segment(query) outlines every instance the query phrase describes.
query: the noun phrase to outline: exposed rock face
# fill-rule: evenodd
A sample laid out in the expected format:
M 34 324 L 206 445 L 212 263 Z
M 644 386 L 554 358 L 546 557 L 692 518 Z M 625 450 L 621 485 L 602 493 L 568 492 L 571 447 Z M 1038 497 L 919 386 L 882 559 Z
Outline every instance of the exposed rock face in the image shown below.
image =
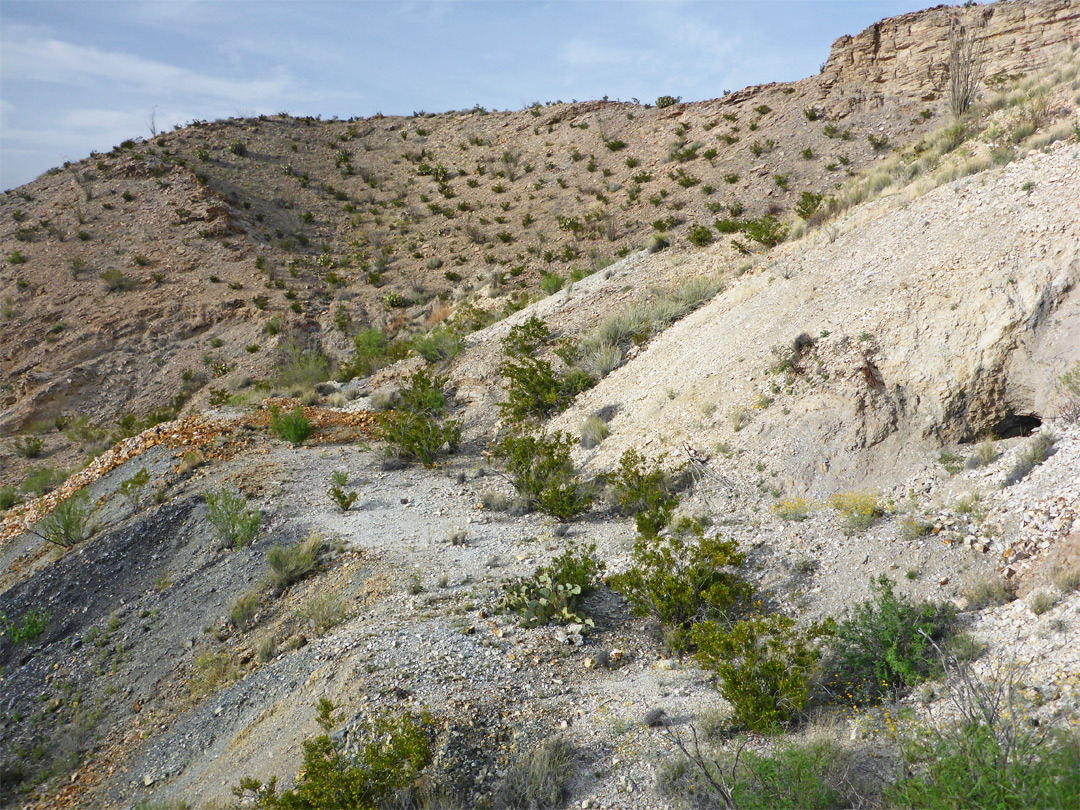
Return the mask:
M 948 39 L 951 14 L 966 14 L 969 22 L 982 25 L 987 77 L 1031 71 L 1047 66 L 1056 50 L 1080 39 L 1080 7 L 1074 0 L 1006 2 L 963 10 L 945 6 L 886 19 L 871 26 L 856 36 L 843 36 L 836 40 L 822 74 L 822 89 L 831 96 L 871 92 L 879 101 L 922 99 L 929 102 L 939 98 L 946 86 L 948 69 Z

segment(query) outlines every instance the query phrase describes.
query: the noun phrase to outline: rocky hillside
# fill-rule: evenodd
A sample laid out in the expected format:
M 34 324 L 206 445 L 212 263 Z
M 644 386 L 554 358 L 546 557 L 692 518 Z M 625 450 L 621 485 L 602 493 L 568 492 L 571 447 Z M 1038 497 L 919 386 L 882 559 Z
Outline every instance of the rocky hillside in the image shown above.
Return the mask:
M 711 101 L 659 106 L 615 102 L 543 103 L 518 112 L 468 111 L 346 121 L 323 121 L 282 116 L 192 124 L 55 170 L 0 199 L 5 329 L 0 350 L 4 413 L 0 428 L 10 433 L 75 410 L 105 421 L 187 401 L 205 406 L 209 390 L 265 373 L 274 343 L 266 329 L 299 328 L 337 358 L 347 359 L 355 331 L 371 325 L 403 338 L 426 329 L 465 302 L 502 313 L 520 307 L 539 291 L 544 275 L 575 278 L 645 245 L 660 230 L 678 251 L 694 252 L 687 236 L 720 220 L 775 215 L 782 221 L 810 217 L 818 194 L 827 196 L 854 173 L 947 122 L 942 71 L 949 17 L 941 9 L 887 21 L 836 44 L 820 75 L 796 83 L 748 88 Z M 1070 2 L 1005 4 L 981 10 L 990 84 L 1035 71 L 1076 34 L 1077 12 Z
M 951 120 L 941 68 L 949 39 L 945 8 L 894 18 L 836 43 L 820 76 L 692 103 L 553 102 L 514 112 L 471 111 L 345 122 L 274 118 L 194 124 L 48 174 L 0 199 L 4 299 L 0 554 L 0 804 L 31 807 L 251 807 L 233 794 L 243 776 L 301 788 L 322 773 L 303 747 L 321 733 L 316 704 L 332 700 L 325 745 L 371 761 L 374 721 L 399 723 L 392 737 L 425 748 L 421 778 L 402 782 L 422 807 L 714 807 L 720 798 L 677 747 L 698 732 L 701 753 L 733 769 L 733 757 L 806 752 L 834 807 L 890 806 L 907 777 L 934 771 L 901 744 L 930 729 L 952 746 L 948 719 L 986 689 L 1015 687 L 992 732 L 1016 734 L 1040 762 L 1056 762 L 1080 715 L 1080 161 L 1076 8 L 1064 0 L 976 7 L 989 78 L 969 115 Z M 949 665 L 915 636 L 914 648 L 869 656 L 904 665 L 856 677 L 842 630 L 856 605 L 920 604 Z M 565 437 L 567 458 L 546 468 L 553 488 L 531 495 L 504 443 L 527 426 Z M 767 677 L 751 655 L 704 618 L 774 638 L 781 672 L 798 673 L 765 721 L 750 693 Z M 1031 806 L 1069 806 L 1077 798 L 1069 780 L 1047 776 Z M 795 805 L 736 767 L 734 781 L 762 806 Z M 652 549 L 667 553 L 648 599 L 634 584 Z M 537 589 L 562 584 L 567 613 L 547 617 Z M 665 613 L 665 594 L 707 594 L 716 601 Z M 438 445 L 416 452 L 417 428 Z

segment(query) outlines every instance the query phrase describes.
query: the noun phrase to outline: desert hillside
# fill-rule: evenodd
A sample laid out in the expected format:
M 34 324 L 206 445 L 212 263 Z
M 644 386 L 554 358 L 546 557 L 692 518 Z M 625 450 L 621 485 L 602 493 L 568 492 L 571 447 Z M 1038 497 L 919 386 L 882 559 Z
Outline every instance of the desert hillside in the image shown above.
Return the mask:
M 0 197 L 3 321 L 0 337 L 0 724 L 0 805 L 16 807 L 388 807 L 583 808 L 984 806 L 1016 787 L 1019 806 L 1065 807 L 1080 801 L 1080 125 L 1080 10 L 1063 0 L 924 10 L 837 40 L 819 75 L 692 102 L 549 101 L 518 111 L 468 110 L 342 121 L 277 116 L 191 124 L 55 170 Z M 948 51 L 966 41 L 982 67 L 970 109 L 956 111 Z

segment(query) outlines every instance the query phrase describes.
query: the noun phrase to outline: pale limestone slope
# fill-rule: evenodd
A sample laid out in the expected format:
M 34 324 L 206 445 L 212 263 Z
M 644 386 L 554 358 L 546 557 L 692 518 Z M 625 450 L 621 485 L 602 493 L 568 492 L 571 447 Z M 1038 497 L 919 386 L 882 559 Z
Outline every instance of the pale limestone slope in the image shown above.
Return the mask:
M 710 452 L 722 441 L 781 466 L 787 490 L 821 494 L 858 485 L 896 483 L 925 462 L 926 451 L 1005 428 L 1008 416 L 1055 415 L 1055 380 L 1080 353 L 1080 149 L 1074 143 L 940 188 L 908 204 L 896 198 L 879 201 L 839 224 L 839 229 L 774 249 L 768 260 L 709 304 L 653 340 L 641 354 L 589 391 L 553 427 L 576 431 L 586 415 L 607 404 L 620 404 L 611 435 L 586 461 L 592 470 L 609 469 L 628 446 L 653 454 L 689 443 Z M 771 348 L 788 345 L 802 332 L 816 339 L 789 393 L 782 377 L 765 374 L 776 361 Z M 735 432 L 730 415 L 741 407 L 751 413 L 748 425 Z M 767 408 L 757 407 L 761 393 L 776 398 Z

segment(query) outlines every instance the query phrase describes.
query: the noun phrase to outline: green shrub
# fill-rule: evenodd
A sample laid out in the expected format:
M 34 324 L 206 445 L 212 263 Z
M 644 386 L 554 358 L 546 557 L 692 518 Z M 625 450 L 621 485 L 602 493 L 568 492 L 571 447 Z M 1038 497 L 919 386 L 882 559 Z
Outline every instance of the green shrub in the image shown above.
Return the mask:
M 434 733 L 430 717 L 424 713 L 419 716 L 406 712 L 397 716 L 385 710 L 374 717 L 350 725 L 348 740 L 357 747 L 354 756 L 345 752 L 344 740 L 330 737 L 330 731 L 341 719 L 333 716 L 335 705 L 323 697 L 318 704 L 319 722 L 325 733 L 303 743 L 303 765 L 294 787 L 278 793 L 275 776 L 265 785 L 253 778 L 243 778 L 233 793 L 247 805 L 272 810 L 292 810 L 300 808 L 353 808 L 365 810 L 395 806 L 413 806 L 413 794 L 419 791 L 421 774 L 432 760 L 431 739 Z
M 742 771 L 731 789 L 732 798 L 740 810 L 839 810 L 843 808 L 859 806 L 861 797 L 857 795 L 847 777 L 851 762 L 851 755 L 840 745 L 829 740 L 818 740 L 803 744 L 796 743 L 782 746 L 774 753 L 764 755 L 747 750 L 741 759 Z
M 821 654 L 814 642 L 825 630 L 821 627 L 814 627 L 804 633 L 796 632 L 794 619 L 778 614 L 766 617 L 756 616 L 725 627 L 712 620 L 698 624 L 690 631 L 690 639 L 697 647 L 696 658 L 703 667 L 717 672 L 720 678 L 719 691 L 732 706 L 740 723 L 752 731 L 769 732 L 788 723 L 800 713 L 807 700 Z
M 735 539 L 723 540 L 717 537 L 706 537 L 700 523 L 683 519 L 669 535 L 664 537 L 640 535 L 634 543 L 633 565 L 627 572 L 610 577 L 609 586 L 625 595 L 636 615 L 652 615 L 674 632 L 674 645 L 681 646 L 686 642 L 686 632 L 693 622 L 715 619 L 726 620 L 738 614 L 752 599 L 754 588 L 738 571 L 745 561 L 745 553 L 739 551 Z
M 27 257 L 18 250 L 13 250 L 8 257 L 8 263 L 15 265 L 22 264 L 28 261 Z
M 241 632 L 247 631 L 259 608 L 260 600 L 259 594 L 251 590 L 242 595 L 232 604 L 229 615 L 232 622 Z
M 312 533 L 306 541 L 289 546 L 277 545 L 271 547 L 267 553 L 267 562 L 268 568 L 267 583 L 275 592 L 282 592 L 292 584 L 301 580 L 319 568 L 320 557 L 324 543 L 320 535 Z
M 431 377 L 424 368 L 416 371 L 408 381 L 408 385 L 399 391 L 400 401 L 394 410 L 379 415 L 378 434 L 401 459 L 418 461 L 426 467 L 432 467 L 441 453 L 455 451 L 461 439 L 460 423 L 452 420 L 442 421 L 441 417 L 446 405 L 442 389 L 446 381 L 444 377 Z
M 541 275 L 540 286 L 546 295 L 552 295 L 562 289 L 565 283 L 565 279 L 560 275 L 556 273 L 545 273 Z
M 845 534 L 849 536 L 856 534 L 870 527 L 884 512 L 876 495 L 872 493 L 863 491 L 845 493 L 839 493 L 829 498 L 829 505 L 835 509 L 843 518 L 842 527 Z
M 257 536 L 261 521 L 260 510 L 247 508 L 247 499 L 237 490 L 224 487 L 218 492 L 205 491 L 204 496 L 208 509 L 208 519 L 218 536 L 224 547 L 239 547 L 249 545 Z
M 67 479 L 67 473 L 62 470 L 43 465 L 29 468 L 25 479 L 21 487 L 24 493 L 40 496 L 48 492 Z
M 287 389 L 298 388 L 307 390 L 331 378 L 331 366 L 329 357 L 319 348 L 307 348 L 292 339 L 283 342 L 279 349 L 275 382 L 276 386 Z
M 142 497 L 142 493 L 150 480 L 150 475 L 147 469 L 143 467 L 136 473 L 122 482 L 118 488 L 118 492 L 128 503 L 133 513 L 137 511 Z
M 58 503 L 51 513 L 38 524 L 33 533 L 54 544 L 64 548 L 71 548 L 89 538 L 94 531 L 88 522 L 90 512 L 89 497 L 85 492 L 81 492 Z
M 283 413 L 275 406 L 270 408 L 270 427 L 278 436 L 296 446 L 300 446 L 312 433 L 313 429 L 309 420 L 305 417 L 302 407 L 298 405 L 291 413 Z
M 955 808 L 978 808 L 982 810 L 1024 810 L 1028 808 L 1055 808 L 1076 807 L 1080 799 L 1080 739 L 1074 734 L 1045 735 L 1017 718 L 1011 721 L 1003 719 L 997 723 L 968 722 L 953 730 L 932 729 L 903 745 L 908 774 L 887 791 L 887 798 L 898 807 Z
M 518 436 L 508 436 L 496 445 L 494 455 L 503 462 L 517 491 L 532 506 L 563 521 L 572 520 L 588 510 L 592 503 L 593 497 L 576 477 L 570 455 L 574 442 L 566 434 L 556 433 L 549 436 L 528 433 Z
M 681 96 L 675 97 L 669 95 L 659 96 L 656 102 L 656 107 L 661 109 L 673 106 L 681 101 Z
M 644 459 L 634 448 L 629 448 L 622 455 L 619 466 L 608 479 L 614 488 L 618 505 L 623 514 L 634 514 L 638 533 L 648 537 L 655 537 L 669 523 L 674 510 L 680 501 L 679 496 L 673 493 L 673 483 L 670 476 L 660 467 L 663 457 L 659 458 L 652 469 L 646 468 Z
M 707 225 L 694 224 L 688 230 L 687 239 L 696 246 L 702 247 L 712 243 L 713 238 L 711 230 Z
M 574 755 L 574 745 L 562 735 L 545 738 L 531 753 L 517 747 L 512 751 L 510 764 L 495 789 L 495 806 L 501 810 L 554 810 L 564 805 L 571 775 Z
M 881 698 L 897 699 L 918 683 L 941 673 L 942 665 L 932 642 L 944 640 L 954 627 L 956 611 L 949 603 L 914 602 L 895 594 L 890 580 L 883 574 L 871 583 L 873 598 L 855 606 L 849 614 L 837 623 L 828 672 L 832 673 L 832 689 L 838 700 L 858 704 Z
M 101 277 L 109 291 L 124 291 L 132 289 L 136 286 L 136 281 L 119 270 L 110 268 L 101 273 Z
M 16 454 L 25 458 L 32 459 L 40 457 L 44 449 L 44 440 L 38 436 L 32 436 L 28 437 L 20 437 L 15 439 L 12 444 L 12 449 Z
M 946 451 L 942 451 L 939 455 L 939 462 L 950 475 L 955 475 L 962 471 L 963 467 L 963 460 L 960 455 Z
M 50 613 L 46 610 L 31 608 L 24 613 L 18 620 L 9 620 L 4 613 L 0 611 L 0 637 L 7 637 L 15 646 L 20 646 L 37 638 L 47 630 L 51 619 Z
M 346 492 L 342 487 L 335 485 L 328 490 L 328 495 L 334 503 L 336 503 L 343 512 L 348 511 L 356 500 L 358 496 L 355 491 Z
M 449 361 L 460 353 L 462 346 L 461 338 L 455 333 L 443 327 L 437 327 L 428 336 L 415 338 L 412 342 L 414 350 L 430 363 Z
M 17 490 L 13 487 L 0 487 L 0 511 L 5 511 L 19 503 L 19 496 Z

